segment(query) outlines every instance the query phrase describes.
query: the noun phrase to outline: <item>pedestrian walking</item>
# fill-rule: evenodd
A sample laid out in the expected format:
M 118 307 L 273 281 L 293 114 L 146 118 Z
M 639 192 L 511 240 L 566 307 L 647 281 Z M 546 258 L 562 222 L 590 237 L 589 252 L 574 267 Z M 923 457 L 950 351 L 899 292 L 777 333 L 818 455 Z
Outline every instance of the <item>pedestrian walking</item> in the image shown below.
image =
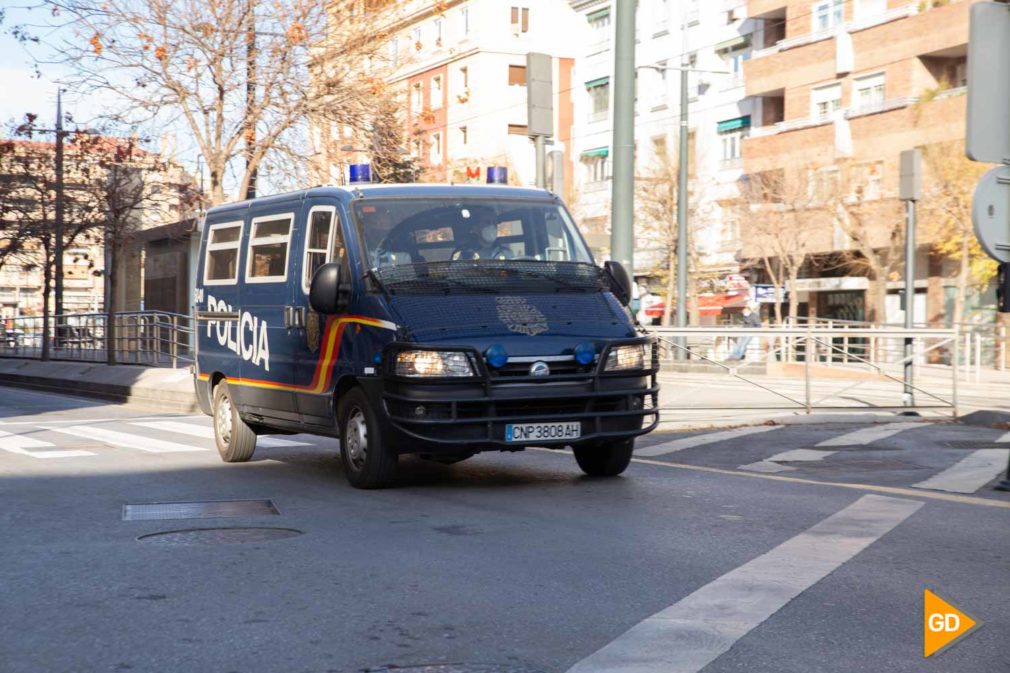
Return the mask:
M 762 326 L 759 314 L 760 305 L 753 301 L 743 308 L 743 326 L 747 328 L 759 328 Z M 745 359 L 747 350 L 753 338 L 752 336 L 743 336 L 737 340 L 735 348 L 727 359 L 730 361 L 741 361 Z

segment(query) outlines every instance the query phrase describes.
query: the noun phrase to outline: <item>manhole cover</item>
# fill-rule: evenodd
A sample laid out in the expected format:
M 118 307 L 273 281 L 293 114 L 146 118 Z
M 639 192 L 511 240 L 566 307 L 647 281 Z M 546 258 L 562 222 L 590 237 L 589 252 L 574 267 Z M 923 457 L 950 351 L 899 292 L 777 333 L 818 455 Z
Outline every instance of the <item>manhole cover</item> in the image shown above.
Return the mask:
M 280 514 L 271 500 L 232 500 L 230 501 L 213 501 L 135 504 L 127 504 L 123 506 L 122 521 L 185 519 L 218 518 L 248 516 L 267 516 Z
M 542 671 L 519 664 L 429 664 L 417 666 L 379 666 L 375 668 L 367 668 L 361 673 L 543 673 Z
M 302 532 L 294 529 L 280 528 L 203 528 L 161 532 L 140 536 L 138 540 L 163 544 L 187 545 L 202 544 L 212 545 L 227 544 L 238 544 L 264 542 L 284 539 L 299 536 Z

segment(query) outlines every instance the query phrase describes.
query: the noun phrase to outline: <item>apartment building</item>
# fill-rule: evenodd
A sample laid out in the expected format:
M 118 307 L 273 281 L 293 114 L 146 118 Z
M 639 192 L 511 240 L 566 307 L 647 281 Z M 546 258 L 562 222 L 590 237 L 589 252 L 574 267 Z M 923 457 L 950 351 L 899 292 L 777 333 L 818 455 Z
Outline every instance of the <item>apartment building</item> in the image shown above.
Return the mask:
M 800 279 L 789 290 L 798 296 L 801 314 L 825 318 L 902 322 L 899 293 L 904 265 L 897 258 L 903 221 L 902 204 L 898 201 L 899 155 L 905 150 L 963 139 L 965 131 L 966 54 L 969 30 L 969 1 L 930 0 L 911 2 L 900 0 L 748 0 L 747 11 L 756 24 L 753 52 L 744 67 L 746 95 L 753 101 L 751 131 L 742 146 L 747 185 L 785 184 L 793 199 L 778 197 L 762 207 L 784 209 L 801 207 L 809 236 L 797 243 L 808 247 Z M 927 230 L 920 230 L 916 266 L 916 316 L 942 322 L 952 299 L 953 287 L 948 287 L 954 261 L 932 252 Z M 757 225 L 761 211 L 755 206 L 753 222 L 742 221 L 741 256 L 759 270 L 763 239 L 770 233 Z M 852 217 L 862 220 L 860 235 L 886 263 L 874 270 L 849 263 L 867 257 L 852 236 Z
M 690 201 L 692 222 L 690 231 L 707 275 L 722 276 L 737 271 L 734 216 L 743 169 L 741 144 L 753 121 L 752 104 L 745 96 L 743 63 L 750 58 L 755 23 L 747 18 L 747 0 L 700 1 L 639 0 L 636 18 L 636 181 L 639 190 L 658 175 L 676 168 L 679 133 L 681 71 L 671 68 L 688 67 L 688 88 Z M 617 0 L 570 0 L 573 7 L 590 28 L 591 36 L 577 62 L 575 74 L 575 127 L 573 145 L 577 157 L 575 209 L 594 249 L 608 250 L 611 189 L 611 150 L 613 111 L 610 80 L 614 66 L 614 13 Z M 636 216 L 635 267 L 643 273 L 664 268 L 667 240 L 653 233 L 657 227 L 641 213 Z
M 565 0 L 411 0 L 386 6 L 389 23 L 386 57 L 389 66 L 386 78 L 404 113 L 406 149 L 423 168 L 423 180 L 441 182 L 485 182 L 487 166 L 500 165 L 509 168 L 511 184 L 535 184 L 535 153 L 527 130 L 526 53 L 539 52 L 553 56 L 554 118 L 555 136 L 549 150 L 565 151 L 566 176 L 571 174 L 570 140 L 572 124 L 572 69 L 582 36 L 575 15 Z M 359 146 L 353 151 L 330 153 L 329 162 L 345 172 L 347 164 L 369 159 Z M 348 127 L 345 139 L 337 145 L 353 145 L 356 132 Z

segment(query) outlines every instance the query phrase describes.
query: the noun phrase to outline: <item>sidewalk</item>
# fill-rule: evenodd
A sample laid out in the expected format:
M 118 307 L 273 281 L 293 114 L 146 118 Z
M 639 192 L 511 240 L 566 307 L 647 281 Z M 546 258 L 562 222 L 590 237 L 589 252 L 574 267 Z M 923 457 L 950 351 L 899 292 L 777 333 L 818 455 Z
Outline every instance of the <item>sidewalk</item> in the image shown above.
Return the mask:
M 195 398 L 192 375 L 188 367 L 173 369 L 127 365 L 108 366 L 104 364 L 0 358 L 0 384 L 131 404 L 158 411 L 199 412 Z

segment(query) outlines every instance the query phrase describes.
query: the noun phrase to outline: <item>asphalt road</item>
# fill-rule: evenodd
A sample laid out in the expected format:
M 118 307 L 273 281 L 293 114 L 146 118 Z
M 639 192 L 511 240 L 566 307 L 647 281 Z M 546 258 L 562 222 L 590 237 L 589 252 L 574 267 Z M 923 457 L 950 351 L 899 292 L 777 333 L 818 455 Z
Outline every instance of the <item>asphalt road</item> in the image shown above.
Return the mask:
M 342 478 L 334 441 L 297 435 L 258 449 L 253 463 L 224 465 L 211 448 L 209 419 L 150 412 L 0 387 L 0 672 L 144 671 L 304 673 L 461 664 L 427 671 L 658 672 L 837 673 L 857 671 L 990 673 L 1010 670 L 1010 499 L 989 487 L 1010 445 L 999 430 L 949 425 L 800 425 L 757 430 L 654 435 L 639 443 L 639 456 L 622 479 L 585 479 L 565 452 L 533 450 L 518 454 L 485 454 L 451 467 L 407 459 L 399 489 L 374 492 L 353 491 Z M 198 519 L 123 520 L 124 504 L 269 498 L 279 513 Z M 923 590 L 930 588 L 984 624 L 974 634 L 934 657 L 923 659 Z M 285 539 L 224 545 L 234 528 L 275 527 L 301 533 Z M 226 528 L 194 545 L 141 536 L 190 528 Z

